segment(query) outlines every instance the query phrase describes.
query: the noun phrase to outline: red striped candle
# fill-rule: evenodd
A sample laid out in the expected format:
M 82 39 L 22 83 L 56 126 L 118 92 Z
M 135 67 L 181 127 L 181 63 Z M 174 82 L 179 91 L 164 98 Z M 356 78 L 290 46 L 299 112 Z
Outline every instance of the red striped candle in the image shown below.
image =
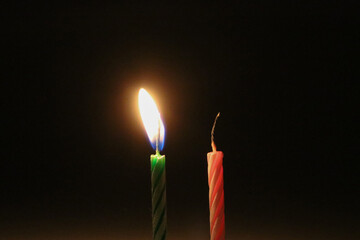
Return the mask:
M 225 226 L 224 203 L 223 176 L 223 152 L 219 151 L 216 151 L 216 147 L 213 138 L 214 130 L 217 118 L 219 117 L 220 113 L 216 116 L 211 135 L 211 140 L 212 152 L 207 153 L 208 171 L 209 197 L 210 221 L 210 232 L 211 240 L 225 240 Z

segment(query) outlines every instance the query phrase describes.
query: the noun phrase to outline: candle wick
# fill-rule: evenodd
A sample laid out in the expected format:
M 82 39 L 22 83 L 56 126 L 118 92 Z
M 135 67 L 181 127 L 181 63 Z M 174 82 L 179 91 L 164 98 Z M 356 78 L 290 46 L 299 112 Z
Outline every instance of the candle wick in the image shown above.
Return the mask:
M 160 123 L 161 125 L 160 120 L 160 119 L 159 117 L 158 123 L 158 127 L 156 137 L 156 154 L 159 154 L 159 145 L 160 131 Z
M 156 153 L 160 152 L 159 151 L 159 138 L 157 134 L 156 139 Z
M 211 133 L 211 146 L 214 153 L 216 150 L 216 146 L 214 142 L 214 132 L 217 120 L 220 115 L 220 112 L 219 112 L 216 117 L 214 121 Z

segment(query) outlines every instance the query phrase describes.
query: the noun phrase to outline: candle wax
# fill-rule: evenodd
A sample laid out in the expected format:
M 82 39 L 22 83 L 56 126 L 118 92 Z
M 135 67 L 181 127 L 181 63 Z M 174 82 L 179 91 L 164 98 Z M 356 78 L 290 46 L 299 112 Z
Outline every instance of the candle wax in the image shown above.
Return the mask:
M 224 204 L 223 176 L 223 152 L 214 150 L 215 151 L 207 153 L 208 167 L 208 173 L 209 195 L 210 222 L 210 232 L 211 240 L 225 240 L 225 227 Z
M 166 189 L 165 166 L 165 155 L 161 155 L 158 151 L 155 155 L 151 155 L 151 172 L 152 194 L 152 204 L 153 226 L 153 240 L 166 240 L 167 224 L 166 201 Z

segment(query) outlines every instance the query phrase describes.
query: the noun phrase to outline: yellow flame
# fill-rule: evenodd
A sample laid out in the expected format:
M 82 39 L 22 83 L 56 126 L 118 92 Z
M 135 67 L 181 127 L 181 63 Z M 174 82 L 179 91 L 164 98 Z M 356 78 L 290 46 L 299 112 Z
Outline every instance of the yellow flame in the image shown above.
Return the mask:
M 139 106 L 140 114 L 148 136 L 150 141 L 153 148 L 157 150 L 162 150 L 164 143 L 165 129 L 155 102 L 150 95 L 145 89 L 141 88 L 139 92 Z M 158 143 L 155 142 L 158 141 Z

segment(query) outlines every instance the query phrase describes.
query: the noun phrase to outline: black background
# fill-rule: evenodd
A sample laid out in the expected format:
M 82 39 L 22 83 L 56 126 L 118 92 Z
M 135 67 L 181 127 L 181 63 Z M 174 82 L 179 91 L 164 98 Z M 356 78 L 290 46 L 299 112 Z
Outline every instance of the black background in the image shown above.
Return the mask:
M 0 161 L 0 239 L 151 239 L 150 155 L 152 151 L 138 113 L 137 96 L 139 88 L 145 87 L 157 102 L 166 127 L 166 140 L 163 152 L 167 158 L 168 239 L 208 239 L 208 197 L 206 153 L 210 150 L 210 131 L 217 112 L 221 112 L 215 132 L 216 144 L 224 153 L 225 208 L 227 239 L 259 240 L 264 239 L 357 239 L 359 232 L 359 182 L 357 178 L 358 142 L 355 117 L 358 107 L 355 102 L 358 91 L 351 82 L 353 72 L 358 63 L 351 57 L 357 49 L 359 37 L 359 24 L 355 20 L 358 7 L 327 1 L 279 4 L 249 1 L 236 4 L 154 3 L 120 3 L 48 4 L 22 3 L 2 7 L 4 28 L 1 33 L 3 39 L 1 88 L 3 156 Z

